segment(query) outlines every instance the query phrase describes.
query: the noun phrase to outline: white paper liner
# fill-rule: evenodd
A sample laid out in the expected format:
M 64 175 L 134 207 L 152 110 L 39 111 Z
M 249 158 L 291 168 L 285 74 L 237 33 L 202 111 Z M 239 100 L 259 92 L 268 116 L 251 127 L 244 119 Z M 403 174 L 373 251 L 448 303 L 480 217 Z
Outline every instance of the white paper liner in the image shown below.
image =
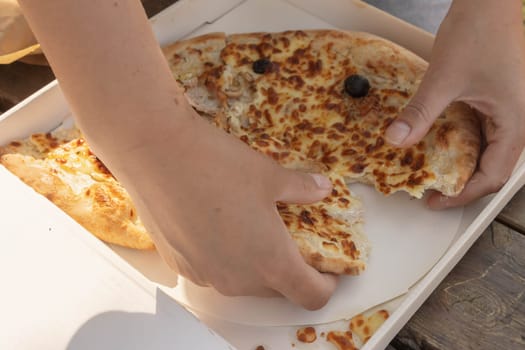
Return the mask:
M 461 221 L 462 209 L 458 208 L 445 211 L 433 211 L 426 208 L 423 200 L 416 200 L 401 192 L 386 198 L 368 186 L 353 183 L 350 188 L 363 199 L 365 207 L 365 223 L 364 228 L 372 244 L 372 250 L 366 271 L 359 277 L 342 276 L 338 289 L 325 307 L 317 311 L 308 311 L 289 302 L 283 298 L 225 297 L 211 288 L 202 288 L 181 277 L 179 283 L 170 293 L 180 302 L 186 305 L 196 313 L 243 324 L 274 326 L 327 323 L 350 317 L 403 294 L 427 272 L 439 259 L 453 241 Z

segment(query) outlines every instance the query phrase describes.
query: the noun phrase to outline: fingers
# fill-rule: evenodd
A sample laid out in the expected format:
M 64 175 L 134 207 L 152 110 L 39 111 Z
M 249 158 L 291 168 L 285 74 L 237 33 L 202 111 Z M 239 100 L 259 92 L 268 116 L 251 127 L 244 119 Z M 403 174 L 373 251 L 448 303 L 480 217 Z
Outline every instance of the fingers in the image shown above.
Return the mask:
M 456 96 L 452 94 L 444 79 L 433 79 L 432 75 L 426 74 L 418 90 L 407 106 L 403 109 L 398 117 L 387 129 L 385 133 L 385 138 L 387 142 L 395 146 L 404 147 L 408 147 L 420 141 L 426 134 L 436 119 Z
M 472 177 L 466 185 L 462 192 L 456 197 L 448 197 L 436 192 L 428 198 L 427 204 L 432 209 L 443 209 L 451 207 L 461 206 L 480 198 L 488 194 L 498 191 L 506 182 L 510 176 L 515 165 L 520 155 L 522 148 L 511 144 L 508 142 L 494 142 L 489 144 L 482 156 L 479 169 Z
M 281 271 L 276 274 L 268 277 L 269 283 L 271 287 L 279 292 L 292 302 L 309 310 L 317 310 L 324 306 L 328 301 L 334 292 L 337 286 L 338 280 L 337 276 L 331 274 L 321 273 L 305 263 L 302 257 L 298 253 L 292 256 L 292 260 L 287 263 L 283 262 Z
M 286 173 L 279 187 L 276 200 L 285 203 L 306 204 L 315 202 L 321 200 L 331 193 L 332 185 L 331 181 L 325 176 L 318 174 L 310 174 L 297 171 L 285 170 Z

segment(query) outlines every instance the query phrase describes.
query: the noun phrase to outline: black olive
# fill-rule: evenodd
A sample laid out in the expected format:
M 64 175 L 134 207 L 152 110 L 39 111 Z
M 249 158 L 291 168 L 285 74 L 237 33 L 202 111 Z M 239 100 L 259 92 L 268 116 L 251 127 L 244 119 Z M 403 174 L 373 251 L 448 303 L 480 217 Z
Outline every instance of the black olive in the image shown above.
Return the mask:
M 359 98 L 363 97 L 367 95 L 370 88 L 370 83 L 365 77 L 355 74 L 346 78 L 344 82 L 344 88 L 346 92 L 351 96 L 355 98 Z
M 252 68 L 255 73 L 260 74 L 264 74 L 268 69 L 271 65 L 272 63 L 269 59 L 265 58 L 261 58 L 253 62 Z

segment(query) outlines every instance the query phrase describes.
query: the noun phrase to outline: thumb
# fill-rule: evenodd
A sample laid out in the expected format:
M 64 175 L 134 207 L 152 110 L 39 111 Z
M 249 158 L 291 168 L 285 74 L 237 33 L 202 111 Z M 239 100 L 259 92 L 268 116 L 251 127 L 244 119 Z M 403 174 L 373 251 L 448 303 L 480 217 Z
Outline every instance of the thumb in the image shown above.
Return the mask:
M 392 145 L 400 147 L 408 147 L 420 141 L 427 133 L 436 119 L 445 109 L 450 104 L 454 98 L 450 91 L 450 87 L 444 81 L 444 79 L 434 79 L 426 74 L 416 93 L 399 115 L 385 131 L 385 140 Z
M 276 200 L 284 203 L 305 204 L 312 203 L 321 200 L 330 194 L 332 187 L 331 181 L 325 176 L 318 174 L 303 173 L 298 171 L 289 170 L 285 170 L 286 173 L 277 194 Z

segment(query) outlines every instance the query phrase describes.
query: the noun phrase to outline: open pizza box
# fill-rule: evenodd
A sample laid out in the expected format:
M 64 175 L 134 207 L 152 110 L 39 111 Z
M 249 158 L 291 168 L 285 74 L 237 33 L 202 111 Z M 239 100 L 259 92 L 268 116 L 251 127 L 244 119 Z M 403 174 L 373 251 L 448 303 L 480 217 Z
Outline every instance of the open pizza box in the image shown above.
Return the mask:
M 337 291 L 328 305 L 319 311 L 308 312 L 280 298 L 265 299 L 248 297 L 234 298 L 223 297 L 211 289 L 198 287 L 171 272 L 154 252 L 134 251 L 102 243 L 45 199 L 34 192 L 0 166 L 0 209 L 4 217 L 0 226 L 2 249 L 0 269 L 6 285 L 12 286 L 0 303 L 2 330 L 8 337 L 0 336 L 0 348 L 32 348 L 38 344 L 48 348 L 83 348 L 104 347 L 100 339 L 106 340 L 106 348 L 137 347 L 137 342 L 147 337 L 146 348 L 164 347 L 210 349 L 254 349 L 261 344 L 266 349 L 331 349 L 335 348 L 319 335 L 328 331 L 348 331 L 348 320 L 359 313 L 385 308 L 391 315 L 362 349 L 383 349 L 460 259 L 504 206 L 525 182 L 525 166 L 522 158 L 511 178 L 500 192 L 462 208 L 439 212 L 427 210 L 422 202 L 401 194 L 385 198 L 363 185 L 351 185 L 352 190 L 362 197 L 365 205 L 365 229 L 369 234 L 373 247 L 367 271 L 360 277 L 343 277 Z M 433 40 L 431 35 L 359 1 L 345 0 L 224 0 L 211 2 L 206 0 L 181 0 L 150 20 L 161 46 L 179 39 L 216 31 L 233 32 L 278 31 L 292 29 L 331 28 L 366 31 L 389 39 L 428 59 Z M 51 130 L 73 118 L 58 85 L 53 82 L 0 117 L 0 144 L 26 137 L 32 133 Z M 309 345 L 296 340 L 296 330 L 304 325 L 316 327 L 318 339 Z

